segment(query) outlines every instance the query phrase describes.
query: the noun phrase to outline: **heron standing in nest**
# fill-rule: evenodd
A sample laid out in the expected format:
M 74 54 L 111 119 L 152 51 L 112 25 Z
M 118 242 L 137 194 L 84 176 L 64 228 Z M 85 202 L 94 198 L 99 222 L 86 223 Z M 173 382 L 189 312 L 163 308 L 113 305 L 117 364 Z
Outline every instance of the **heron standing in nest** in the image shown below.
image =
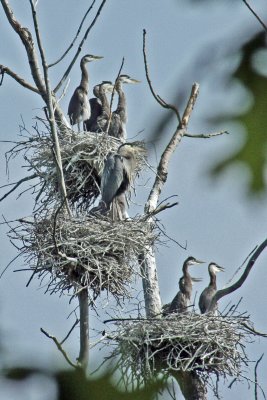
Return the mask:
M 216 277 L 216 273 L 225 271 L 224 270 L 224 268 L 220 266 L 213 262 L 209 264 L 208 269 L 210 280 L 209 286 L 204 289 L 200 296 L 199 301 L 199 307 L 202 314 L 209 312 L 216 312 L 217 307 L 217 303 L 214 304 L 210 310 L 210 308 L 212 301 L 213 298 L 217 291 Z
M 68 113 L 70 120 L 72 126 L 78 123 L 78 129 L 80 132 L 80 123 L 82 122 L 84 126 L 84 121 L 89 120 L 91 112 L 90 105 L 88 97 L 89 83 L 89 75 L 85 65 L 89 62 L 104 58 L 100 56 L 90 55 L 89 54 L 82 57 L 80 64 L 81 71 L 82 73 L 80 85 L 76 88 L 70 100 L 68 108 Z
M 193 282 L 198 282 L 202 280 L 199 278 L 195 278 L 191 277 L 188 269 L 190 266 L 205 263 L 202 261 L 196 259 L 196 258 L 189 256 L 185 261 L 182 268 L 183 274 L 179 281 L 179 291 L 173 299 L 171 303 L 164 306 L 163 309 L 163 315 L 174 313 L 179 313 L 186 312 L 188 308 L 192 293 Z
M 93 90 L 95 97 L 90 99 L 89 101 L 91 108 L 91 115 L 89 119 L 85 121 L 85 126 L 87 131 L 94 132 L 104 132 L 106 131 L 111 111 L 110 110 L 110 106 L 109 102 L 107 98 L 107 93 L 112 93 L 114 86 L 111 81 L 103 81 L 102 83 L 95 86 Z
M 102 199 L 106 211 L 110 211 L 112 207 L 113 220 L 121 220 L 127 218 L 126 205 L 126 194 L 129 190 L 133 181 L 137 166 L 138 157 L 142 157 L 146 150 L 140 145 L 140 141 L 134 143 L 126 143 L 121 145 L 118 149 L 117 153 L 108 155 L 104 168 L 101 180 L 101 191 Z
M 120 75 L 117 79 L 115 83 L 115 89 L 118 94 L 118 102 L 116 110 L 112 114 L 110 125 L 109 129 L 108 134 L 121 140 L 121 141 L 125 141 L 127 136 L 126 128 L 127 118 L 127 108 L 126 97 L 122 87 L 124 83 L 129 84 L 141 83 L 139 81 L 127 75 Z

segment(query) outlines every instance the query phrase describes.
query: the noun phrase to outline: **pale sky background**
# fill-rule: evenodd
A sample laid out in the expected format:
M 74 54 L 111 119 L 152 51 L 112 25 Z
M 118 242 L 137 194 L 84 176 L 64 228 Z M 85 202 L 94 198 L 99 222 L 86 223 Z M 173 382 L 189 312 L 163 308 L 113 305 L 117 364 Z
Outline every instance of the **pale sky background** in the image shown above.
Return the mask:
M 145 78 L 142 54 L 142 29 L 147 29 L 147 47 L 151 78 L 157 93 L 170 103 L 177 93 L 188 95 L 194 81 L 200 83 L 200 92 L 189 127 L 191 133 L 202 133 L 226 129 L 232 134 L 207 140 L 184 138 L 172 159 L 167 183 L 160 200 L 172 195 L 178 195 L 179 206 L 160 215 L 169 235 L 182 244 L 187 243 L 186 252 L 172 242 L 158 250 L 158 271 L 163 304 L 169 302 L 177 292 L 181 266 L 185 258 L 191 255 L 209 262 L 214 261 L 225 267 L 226 273 L 218 275 L 218 287 L 223 287 L 253 248 L 266 238 L 266 196 L 256 201 L 246 198 L 247 171 L 240 165 L 213 181 L 208 176 L 209 167 L 239 147 L 244 139 L 242 128 L 227 121 L 219 126 L 207 123 L 207 119 L 220 111 L 245 106 L 248 98 L 238 84 L 225 88 L 223 84 L 225 74 L 234 68 L 237 59 L 228 55 L 252 33 L 259 30 L 260 26 L 241 1 L 201 2 L 193 3 L 175 0 L 134 1 L 110 0 L 105 6 L 82 51 L 82 55 L 88 53 L 105 56 L 103 60 L 89 65 L 92 86 L 103 80 L 115 80 L 123 55 L 126 59 L 123 72 L 141 80 L 141 84 L 126 88 L 129 114 L 128 133 L 129 139 L 144 129 L 138 138 L 150 141 L 158 119 L 165 113 L 151 96 Z M 75 306 L 74 302 L 69 305 L 69 297 L 47 296 L 36 280 L 26 289 L 29 274 L 11 272 L 23 266 L 23 260 L 17 259 L 0 280 L 0 337 L 3 347 L 2 366 L 12 362 L 49 367 L 65 366 L 64 361 L 52 342 L 39 332 L 42 327 L 59 338 L 64 337 L 74 321 L 73 315 L 66 319 Z M 38 10 L 43 41 L 49 63 L 58 58 L 72 39 L 83 15 L 91 2 L 70 0 L 39 0 Z M 17 140 L 22 116 L 28 129 L 34 124 L 33 117 L 41 114 L 42 103 L 37 96 L 19 86 L 14 80 L 6 76 L 0 90 L 0 113 L 1 123 L 0 140 Z M 230 297 L 233 303 L 244 297 L 239 309 L 249 313 L 259 331 L 267 332 L 266 311 L 267 249 L 258 260 L 245 284 Z M 8 66 L 28 81 L 32 82 L 24 50 L 18 38 L 8 25 L 1 6 L 0 11 L 0 63 Z M 12 400 L 40 400 L 53 399 L 54 388 L 51 381 L 33 381 L 15 386 L 0 381 L 0 397 Z M 32 208 L 32 199 L 28 194 L 16 199 L 19 191 L 0 204 L 2 214 L 9 220 L 30 215 Z M 246 383 L 239 383 L 228 389 L 229 380 L 220 384 L 222 399 L 253 399 L 253 384 L 250 393 Z M 18 19 L 26 26 L 32 26 L 28 1 L 9 1 Z M 17 253 L 6 237 L 6 227 L 1 225 L 2 270 Z M 149 154 L 150 162 L 155 165 L 155 152 L 158 159 L 175 128 L 175 121 L 162 132 L 161 141 L 154 144 L 156 151 Z M 62 103 L 62 108 L 66 112 L 69 99 L 81 76 L 78 62 L 71 72 L 71 80 L 67 94 Z M 252 360 L 257 360 L 267 349 L 266 341 L 257 339 L 256 343 L 248 345 L 247 350 Z M 22 168 L 23 160 L 17 159 L 10 163 L 10 182 L 16 181 L 28 172 Z M 79 329 L 75 329 L 65 348 L 74 360 L 78 355 Z M 51 81 L 53 87 L 65 70 L 74 51 L 62 63 L 51 70 Z M 141 212 L 147 190 L 137 185 L 137 206 L 130 208 L 130 215 Z M 207 267 L 196 267 L 193 275 L 204 279 L 196 288 L 199 294 L 208 283 Z M 266 355 L 259 367 L 259 381 L 267 394 L 267 360 Z M 10 145 L 1 143 L 1 184 L 7 183 L 4 154 Z M 253 5 L 263 19 L 267 20 L 266 1 L 256 0 Z M 100 310 L 100 318 L 91 313 L 91 325 L 101 330 L 106 314 Z M 91 369 L 96 368 L 102 353 L 97 350 L 92 353 Z M 253 366 L 246 372 L 249 378 L 253 379 Z M 228 303 L 228 299 L 220 304 L 221 310 Z M 113 314 L 107 305 L 105 310 Z M 183 96 L 183 106 L 187 98 Z

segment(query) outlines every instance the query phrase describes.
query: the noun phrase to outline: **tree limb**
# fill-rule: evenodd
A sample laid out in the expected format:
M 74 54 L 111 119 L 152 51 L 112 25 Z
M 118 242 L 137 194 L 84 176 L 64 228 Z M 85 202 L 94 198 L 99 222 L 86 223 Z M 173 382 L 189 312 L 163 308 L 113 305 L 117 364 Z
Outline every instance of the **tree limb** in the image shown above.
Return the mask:
M 1 82 L 0 86 L 2 84 L 4 75 L 5 73 L 12 77 L 14 79 L 21 85 L 26 88 L 38 94 L 40 94 L 39 90 L 35 87 L 33 86 L 22 78 L 9 68 L 7 66 L 1 65 L 0 66 L 0 73 L 2 76 Z
M 73 46 L 80 33 L 81 30 L 84 22 L 87 16 L 93 7 L 96 1 L 97 0 L 93 0 L 92 4 L 91 5 L 86 12 L 80 24 L 76 34 L 74 38 L 71 43 L 61 57 L 56 61 L 48 65 L 48 68 L 55 66 L 57 64 L 64 59 L 64 58 Z
M 217 291 L 212 300 L 209 309 L 209 311 L 213 310 L 217 302 L 223 297 L 233 292 L 239 288 L 240 288 L 247 278 L 255 262 L 267 245 L 267 239 L 265 239 L 257 248 L 250 258 L 244 271 L 238 281 L 237 281 L 232 285 L 226 288 Z
M 88 365 L 89 355 L 89 321 L 88 298 L 88 290 L 87 288 L 83 288 L 78 294 L 79 305 L 80 313 L 80 352 L 78 360 L 78 363 L 84 372 L 85 372 Z
M 20 186 L 22 183 L 35 178 L 39 175 L 36 174 L 32 174 L 32 175 L 26 177 L 21 179 L 21 180 L 15 183 L 11 184 L 8 185 L 14 185 L 12 189 L 11 189 L 4 195 L 0 198 L 0 203 L 3 200 Z
M 156 101 L 164 108 L 172 110 L 176 115 L 179 122 L 181 122 L 180 115 L 178 110 L 174 105 L 168 104 L 158 95 L 155 92 L 153 88 L 151 80 L 149 75 L 148 64 L 146 54 L 146 40 L 145 42 L 146 35 L 146 31 L 144 28 L 143 33 L 143 53 L 144 61 L 146 76 L 147 81 L 151 92 Z
M 267 33 L 267 27 L 260 17 L 258 15 L 252 8 L 248 3 L 246 0 L 242 0 L 243 2 L 251 12 L 256 18 L 262 26 Z
M 107 0 L 102 0 L 102 2 L 98 9 L 98 10 L 95 17 L 90 25 L 86 31 L 82 40 L 79 45 L 75 55 L 71 62 L 60 81 L 55 88 L 53 92 L 56 93 L 60 88 L 67 78 L 71 70 L 81 51 L 84 43 L 85 42 L 90 31 L 96 22 L 101 12 L 101 11 L 105 4 Z
M 196 138 L 202 138 L 207 139 L 218 136 L 225 134 L 229 134 L 229 132 L 227 131 L 218 131 L 220 132 L 216 132 L 205 134 L 193 134 L 185 133 L 184 135 L 185 137 Z
M 66 188 L 64 178 L 60 149 L 55 119 L 51 92 L 49 79 L 48 74 L 48 68 L 41 40 L 37 18 L 35 7 L 33 3 L 33 0 L 29 0 L 31 7 L 33 20 L 38 46 L 40 52 L 45 80 L 46 96 L 46 102 L 48 109 L 49 119 L 49 123 L 51 130 L 51 134 L 53 139 L 55 150 L 55 156 L 58 176 L 61 194 L 63 200 L 65 204 L 67 211 L 71 217 L 71 212 L 68 204 Z
M 7 0 L 1 0 L 1 3 L 7 18 L 10 24 L 14 30 L 19 36 L 26 50 L 29 64 L 34 81 L 38 89 L 41 94 L 45 93 L 45 85 L 40 73 L 39 65 L 37 56 L 35 51 L 34 42 L 31 33 L 28 29 L 24 27 L 17 21 L 9 4 Z
M 78 366 L 78 365 L 73 363 L 70 359 L 65 351 L 62 347 L 60 343 L 59 342 L 56 337 L 51 335 L 42 328 L 40 328 L 41 331 L 44 335 L 53 340 L 56 345 L 58 349 L 61 353 L 69 365 L 76 369 L 80 368 Z

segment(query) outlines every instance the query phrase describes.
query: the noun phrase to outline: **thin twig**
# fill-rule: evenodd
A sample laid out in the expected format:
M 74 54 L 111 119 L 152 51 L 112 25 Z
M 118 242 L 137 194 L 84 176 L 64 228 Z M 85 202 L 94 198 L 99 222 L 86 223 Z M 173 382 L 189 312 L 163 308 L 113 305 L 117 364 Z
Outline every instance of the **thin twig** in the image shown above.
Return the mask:
M 80 33 L 81 30 L 84 22 L 87 16 L 93 7 L 96 0 L 93 0 L 92 4 L 91 5 L 86 12 L 80 24 L 76 34 L 73 40 L 67 49 L 60 58 L 56 61 L 48 65 L 48 68 L 52 67 L 59 63 L 67 54 L 73 46 Z
M 56 345 L 58 349 L 61 353 L 70 366 L 71 366 L 76 369 L 80 368 L 78 366 L 78 365 L 73 363 L 70 359 L 65 351 L 62 347 L 60 342 L 58 341 L 56 337 L 51 335 L 42 328 L 40 328 L 41 331 L 44 335 L 53 340 Z
M 60 81 L 57 85 L 54 90 L 54 93 L 56 93 L 60 88 L 67 78 L 72 68 L 82 49 L 82 47 L 87 38 L 88 35 L 90 31 L 95 24 L 101 12 L 101 11 L 105 4 L 107 0 L 103 0 L 100 5 L 97 12 L 95 17 L 90 25 L 86 31 L 83 38 L 78 47 L 78 49 L 70 64 L 69 65 Z
M 264 355 L 264 352 L 257 361 L 255 365 L 254 371 L 255 381 L 255 387 L 254 391 L 255 395 L 255 400 L 258 400 L 258 381 L 257 370 L 258 366 L 262 359 Z M 266 398 L 264 391 L 262 391 L 264 397 L 265 400 Z M 262 390 L 262 388 L 260 389 Z
M 67 340 L 74 329 L 78 324 L 79 323 L 79 319 L 77 317 L 76 320 L 70 330 L 66 336 L 60 343 L 60 345 L 64 345 L 62 344 Z
M 251 12 L 256 18 L 262 26 L 267 33 L 267 27 L 260 17 L 257 14 L 248 3 L 246 0 L 242 0 L 243 2 Z
M 16 185 L 4 195 L 0 198 L 0 202 L 10 195 L 13 192 L 23 183 L 27 181 L 31 180 L 37 177 L 39 175 L 35 174 L 33 174 L 29 176 L 21 179 L 21 180 L 15 183 L 9 184 L 10 185 Z M 3 185 L 1 188 L 4 187 Z
M 112 118 L 112 105 L 113 103 L 116 86 L 117 81 L 121 73 L 124 63 L 124 58 L 123 56 L 122 60 L 118 73 L 116 77 L 114 86 L 113 87 L 111 96 L 110 105 L 110 110 L 109 114 L 108 123 L 106 129 L 106 133 L 110 132 L 109 131 L 110 126 Z

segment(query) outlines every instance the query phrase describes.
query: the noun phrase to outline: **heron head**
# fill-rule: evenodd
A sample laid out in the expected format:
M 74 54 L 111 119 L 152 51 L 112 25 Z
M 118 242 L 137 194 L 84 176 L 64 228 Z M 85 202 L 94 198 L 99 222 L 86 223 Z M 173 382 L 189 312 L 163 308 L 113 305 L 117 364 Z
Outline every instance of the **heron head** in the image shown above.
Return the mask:
M 213 262 L 211 262 L 208 267 L 209 272 L 215 274 L 219 272 L 224 272 L 224 268 Z
M 186 265 L 189 266 L 193 265 L 202 264 L 206 262 L 204 261 L 199 260 L 194 257 L 191 256 L 187 258 L 185 262 Z
M 98 86 L 102 86 L 100 87 L 106 92 L 112 93 L 114 86 L 111 81 L 102 81 L 102 83 Z
M 93 93 L 96 98 L 97 96 L 98 98 L 99 94 L 100 85 L 95 85 L 93 89 Z
M 122 83 L 126 83 L 131 84 L 140 83 L 141 81 L 135 79 L 130 77 L 129 75 L 121 75 L 117 78 L 117 82 Z
M 102 56 L 98 56 L 89 54 L 86 54 L 86 55 L 82 57 L 81 61 L 81 65 L 83 62 L 83 64 L 93 61 L 98 60 L 103 58 Z

